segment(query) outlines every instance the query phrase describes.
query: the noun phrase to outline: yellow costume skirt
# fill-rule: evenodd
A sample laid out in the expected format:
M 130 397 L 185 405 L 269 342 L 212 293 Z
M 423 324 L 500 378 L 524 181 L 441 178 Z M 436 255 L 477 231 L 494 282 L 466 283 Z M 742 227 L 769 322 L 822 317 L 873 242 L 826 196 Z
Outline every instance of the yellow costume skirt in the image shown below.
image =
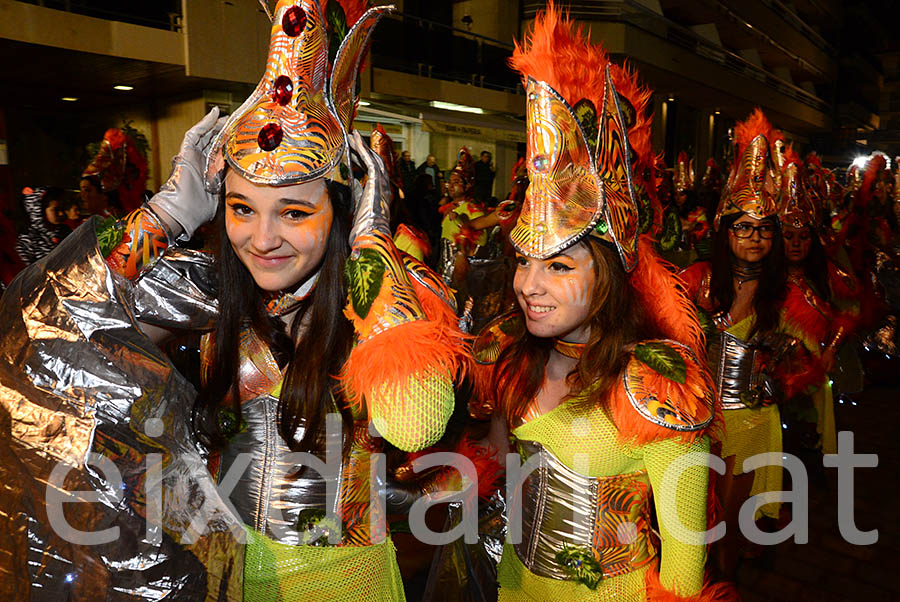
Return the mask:
M 396 557 L 396 550 L 390 539 L 378 545 L 337 547 L 281 544 L 247 527 L 247 543 L 244 572 L 244 602 L 351 602 L 405 602 L 405 597 Z
M 780 414 L 777 404 L 755 409 L 745 409 L 727 410 L 723 412 L 726 428 L 722 451 L 722 459 L 735 455 L 733 475 L 744 474 L 743 465 L 744 460 L 757 454 L 769 452 L 777 452 L 779 460 L 776 465 L 770 464 L 756 469 L 753 483 L 750 495 L 782 490 L 782 430 Z M 781 503 L 772 503 L 761 507 L 757 513 L 757 519 L 761 514 L 777 519 Z
M 549 601 L 560 602 L 593 600 L 597 601 L 642 602 L 646 601 L 645 586 L 645 573 L 653 567 L 655 563 L 650 563 L 644 567 L 620 576 L 603 579 L 595 591 L 576 581 L 559 580 L 535 575 L 522 564 L 511 544 L 506 544 L 498 568 L 499 602 L 514 602 Z
M 825 383 L 812 394 L 812 400 L 817 413 L 817 431 L 819 435 L 819 443 L 822 454 L 837 454 L 836 427 L 834 409 L 833 391 L 830 380 L 827 377 Z

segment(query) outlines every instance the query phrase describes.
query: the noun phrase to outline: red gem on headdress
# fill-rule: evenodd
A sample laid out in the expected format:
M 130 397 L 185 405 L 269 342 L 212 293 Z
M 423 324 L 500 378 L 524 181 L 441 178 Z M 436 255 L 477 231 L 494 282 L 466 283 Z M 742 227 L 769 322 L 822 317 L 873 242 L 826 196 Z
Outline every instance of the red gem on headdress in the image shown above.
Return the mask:
M 273 101 L 283 106 L 288 104 L 292 98 L 293 84 L 291 79 L 284 75 L 280 75 L 274 82 L 272 97 Z
M 258 146 L 265 151 L 271 151 L 278 147 L 282 141 L 283 133 L 281 126 L 276 123 L 269 123 L 262 127 L 258 135 Z
M 306 21 L 307 19 L 304 11 L 299 6 L 293 6 L 286 10 L 282 20 L 282 26 L 283 30 L 288 36 L 293 37 L 300 35 L 305 27 Z

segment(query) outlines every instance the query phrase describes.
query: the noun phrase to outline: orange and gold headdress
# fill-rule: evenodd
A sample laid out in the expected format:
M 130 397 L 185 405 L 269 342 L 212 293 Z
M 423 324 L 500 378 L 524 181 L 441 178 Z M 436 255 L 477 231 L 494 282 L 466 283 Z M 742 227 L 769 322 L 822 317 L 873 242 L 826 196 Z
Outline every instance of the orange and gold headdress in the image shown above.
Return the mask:
M 514 50 L 511 65 L 522 73 L 527 95 L 527 165 L 530 181 L 521 213 L 509 239 L 519 253 L 544 260 L 591 235 L 616 247 L 637 301 L 647 307 L 650 321 L 667 338 L 688 345 L 700 358 L 705 356 L 702 332 L 683 284 L 669 264 L 654 251 L 651 234 L 640 234 L 639 195 L 648 194 L 651 208 L 656 199 L 655 158 L 650 142 L 651 119 L 646 111 L 651 92 L 638 84 L 636 72 L 610 63 L 605 50 L 589 42 L 589 36 L 550 1 L 546 9 L 537 15 L 531 36 Z M 632 173 L 642 175 L 633 181 Z
M 735 127 L 735 160 L 721 198 L 718 210 L 715 217 L 715 228 L 718 229 L 722 216 L 743 212 L 757 219 L 762 219 L 776 214 L 781 186 L 781 173 L 778 168 L 781 153 L 776 151 L 775 141 L 781 139 L 781 133 L 772 126 L 758 107 L 746 120 Z
M 457 154 L 457 163 L 450 173 L 459 175 L 463 182 L 466 196 L 471 198 L 474 194 L 475 170 L 475 162 L 468 148 L 464 146 L 460 148 Z
M 351 128 L 357 100 L 356 79 L 374 27 L 385 14 L 393 10 L 393 6 L 380 6 L 366 10 L 367 0 L 279 0 L 271 13 L 265 0 L 260 0 L 272 19 L 270 45 L 265 74 L 253 93 L 229 119 L 215 142 L 217 152 L 211 153 L 207 161 L 207 186 L 212 189 L 217 189 L 224 162 L 254 183 L 272 185 L 290 185 L 322 177 L 346 180 L 349 172 L 340 170 L 348 155 L 347 136 Z
M 689 190 L 693 190 L 695 179 L 693 160 L 685 151 L 681 151 L 677 157 L 676 170 L 674 180 L 675 190 L 678 192 L 684 192 Z
M 806 180 L 803 176 L 803 161 L 790 144 L 784 151 L 784 165 L 782 169 L 782 179 L 781 200 L 778 215 L 782 224 L 800 228 L 808 226 L 815 232 L 818 230 L 819 212 L 813 199 L 809 192 Z
M 514 49 L 511 65 L 522 74 L 527 104 L 527 168 L 530 181 L 519 220 L 509 236 L 513 245 L 521 254 L 542 259 L 552 256 L 589 234 L 614 244 L 627 272 L 636 266 L 639 228 L 638 199 L 632 175 L 652 164 L 646 108 L 650 93 L 638 84 L 634 72 L 610 63 L 607 54 L 600 46 L 592 45 L 582 28 L 563 16 L 551 1 L 546 11 L 536 17 L 533 33 Z

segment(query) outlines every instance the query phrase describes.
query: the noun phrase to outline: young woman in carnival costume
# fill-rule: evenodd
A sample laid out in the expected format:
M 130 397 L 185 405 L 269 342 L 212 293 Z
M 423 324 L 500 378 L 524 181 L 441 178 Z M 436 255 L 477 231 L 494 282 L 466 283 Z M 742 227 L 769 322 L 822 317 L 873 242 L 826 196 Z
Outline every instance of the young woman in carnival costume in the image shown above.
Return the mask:
M 708 360 L 724 410 L 725 432 L 721 454 L 728 468 L 718 485 L 728 530 L 720 548 L 719 565 L 725 575 L 732 575 L 736 567 L 740 537 L 737 519 L 741 506 L 751 495 L 781 490 L 782 472 L 780 465 L 769 465 L 744 474 L 743 460 L 762 452 L 782 453 L 781 421 L 778 404 L 822 382 L 824 374 L 818 361 L 819 341 L 806 336 L 806 325 L 816 320 L 817 311 L 804 302 L 802 291 L 787 283 L 782 235 L 777 215 L 782 180 L 774 142 L 780 135 L 757 109 L 748 119 L 735 127 L 735 159 L 714 221 L 715 229 L 712 262 L 699 262 L 684 270 L 681 274 L 696 305 L 712 317 L 707 329 Z M 769 503 L 758 509 L 757 514 L 777 519 L 780 507 L 778 503 Z
M 3 374 L 4 408 L 14 422 L 13 453 L 57 457 L 77 465 L 88 451 L 98 452 L 126 473 L 125 506 L 109 501 L 78 522 L 96 526 L 112 516 L 135 534 L 104 549 L 66 547 L 50 534 L 26 532 L 34 552 L 48 554 L 53 571 L 26 568 L 26 544 L 1 566 L 20 583 L 26 575 L 46 592 L 80 587 L 78 599 L 99 599 L 108 587 L 130 588 L 126 599 L 153 599 L 182 594 L 186 599 L 305 600 L 403 600 L 403 590 L 380 504 L 369 501 L 383 486 L 373 459 L 382 446 L 379 434 L 404 451 L 424 448 L 440 438 L 453 407 L 453 381 L 467 356 L 449 291 L 423 265 L 395 251 L 388 228 L 389 181 L 376 155 L 350 129 L 356 104 L 355 79 L 373 27 L 391 7 L 369 9 L 361 1 L 280 0 L 272 13 L 272 35 L 266 73 L 254 93 L 223 125 L 214 110 L 187 134 L 171 178 L 150 203 L 119 222 L 85 225 L 73 237 L 78 240 L 32 270 L 4 300 L 4 313 L 18 300 L 19 335 L 34 366 L 23 374 Z M 191 416 L 193 390 L 135 324 L 150 335 L 167 328 L 215 327 L 204 340 L 205 386 Z M 140 465 L 146 452 L 163 451 L 163 544 L 134 544 L 150 511 Z M 221 240 L 215 260 L 173 246 L 215 216 Z M 183 543 L 192 511 L 210 505 L 211 525 L 196 544 Z M 71 345 L 82 345 L 97 361 L 87 367 L 47 359 Z M 346 185 L 351 147 L 368 171 L 365 187 Z M 333 471 L 304 470 L 298 451 L 322 454 Z M 209 466 L 226 499 L 220 499 L 196 451 L 192 435 L 210 452 Z M 89 483 L 80 489 L 108 489 L 92 469 L 74 472 Z M 16 509 L 22 495 L 5 495 L 0 500 Z M 50 437 L 60 442 L 46 451 L 33 448 Z M 51 402 L 34 391 L 52 391 Z M 22 527 L 3 531 L 26 535 Z M 67 256 L 75 248 L 84 258 Z
M 823 238 L 822 221 L 825 213 L 818 188 L 818 178 L 810 178 L 809 158 L 805 170 L 803 162 L 792 147 L 788 146 L 782 171 L 782 196 L 778 215 L 782 229 L 789 284 L 799 290 L 803 295 L 789 295 L 788 300 L 795 305 L 785 307 L 789 317 L 802 335 L 805 347 L 815 350 L 825 372 L 830 374 L 835 368 L 838 351 L 846 338 L 853 330 L 857 318 L 859 286 L 849 267 L 843 267 L 831 258 Z M 827 375 L 811 396 L 815 417 L 817 440 L 814 444 L 824 454 L 837 454 L 833 399 L 830 379 Z M 815 176 L 821 175 L 813 170 Z
M 728 600 L 729 588 L 704 585 L 705 545 L 702 534 L 707 527 L 708 470 L 705 461 L 689 467 L 685 454 L 709 451 L 709 433 L 716 417 L 714 390 L 703 362 L 703 333 L 678 280 L 653 250 L 649 238 L 639 236 L 637 194 L 631 171 L 652 165 L 646 107 L 651 93 L 638 84 L 635 72 L 610 63 L 603 48 L 589 44 L 586 33 L 551 4 L 537 17 L 532 35 L 515 49 L 511 63 L 522 75 L 526 91 L 529 188 L 511 240 L 518 254 L 514 286 L 520 310 L 499 319 L 480 334 L 475 350 L 481 403 L 472 413 L 492 413 L 492 442 L 504 451 L 510 438 L 522 460 L 537 466 L 522 482 L 521 495 L 507 500 L 511 529 L 520 528 L 521 539 L 505 545 L 498 571 L 499 600 Z M 651 532 L 653 504 L 660 519 L 661 543 Z M 684 469 L 677 483 L 663 476 Z

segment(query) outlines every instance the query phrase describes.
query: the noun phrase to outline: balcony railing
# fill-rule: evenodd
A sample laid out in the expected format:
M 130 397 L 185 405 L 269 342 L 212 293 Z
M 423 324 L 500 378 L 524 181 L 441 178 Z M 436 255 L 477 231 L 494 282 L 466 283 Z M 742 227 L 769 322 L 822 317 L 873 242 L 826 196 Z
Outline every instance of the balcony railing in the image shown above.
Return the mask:
M 521 92 L 520 79 L 506 64 L 513 50 L 512 44 L 404 13 L 395 13 L 381 22 L 373 35 L 372 54 L 374 66 L 386 69 L 507 92 Z
M 119 0 L 17 0 L 25 3 L 39 6 L 107 20 L 127 23 L 160 29 L 179 31 L 181 27 L 181 0 L 160 0 L 152 2 L 127 2 Z
M 648 9 L 634 0 L 576 0 L 569 4 L 570 12 L 573 18 L 586 20 L 623 22 L 636 27 L 716 63 L 732 71 L 761 82 L 785 95 L 824 113 L 830 113 L 830 106 L 820 98 L 748 61 L 736 54 L 700 36 L 690 29 L 682 26 Z M 524 19 L 533 18 L 546 4 L 545 0 L 524 0 L 523 5 Z

